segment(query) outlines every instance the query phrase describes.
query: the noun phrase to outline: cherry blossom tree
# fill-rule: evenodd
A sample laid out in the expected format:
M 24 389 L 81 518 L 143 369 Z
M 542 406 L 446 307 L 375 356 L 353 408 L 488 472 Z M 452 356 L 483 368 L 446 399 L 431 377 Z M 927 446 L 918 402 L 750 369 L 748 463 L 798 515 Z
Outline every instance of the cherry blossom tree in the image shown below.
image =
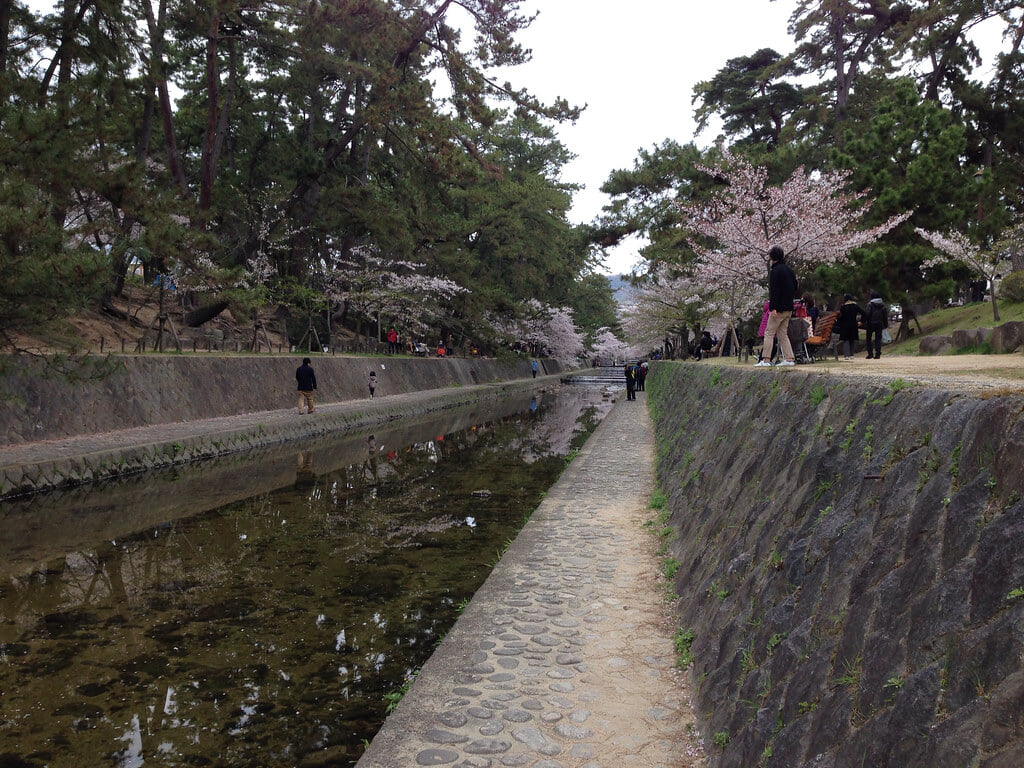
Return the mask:
M 701 168 L 722 184 L 709 200 L 676 203 L 684 217 L 684 225 L 692 235 L 691 244 L 698 258 L 698 272 L 713 283 L 736 280 L 763 284 L 767 275 L 769 249 L 777 244 L 785 250 L 787 260 L 798 273 L 823 264 L 836 264 L 845 261 L 853 249 L 874 241 L 907 219 L 911 212 L 895 215 L 879 226 L 862 229 L 858 226 L 869 209 L 866 195 L 844 189 L 850 173 L 841 171 L 809 171 L 802 166 L 779 186 L 770 186 L 767 169 L 725 149 L 721 162 L 715 167 Z
M 384 258 L 374 246 L 358 246 L 351 251 L 352 258 L 338 258 L 324 276 L 325 293 L 331 302 L 347 305 L 350 310 L 377 326 L 378 342 L 380 338 L 381 320 L 384 316 L 400 317 L 407 329 L 421 333 L 426 332 L 432 323 L 444 316 L 444 305 L 459 294 L 465 293 L 469 290 L 449 279 L 421 274 L 424 264 Z
M 941 254 L 926 261 L 921 266 L 925 272 L 939 265 L 951 262 L 960 262 L 983 277 L 991 285 L 991 300 L 994 322 L 1000 322 L 997 304 L 997 276 L 1010 265 L 1008 246 L 1014 235 L 1013 230 L 1006 234 L 989 249 L 984 249 L 973 243 L 963 234 L 956 231 L 946 234 L 927 231 L 921 228 L 915 228 L 915 233 L 929 241 Z
M 628 348 L 626 343 L 621 340 L 607 327 L 599 328 L 595 335 L 594 340 L 591 346 L 591 352 L 596 357 L 607 359 L 616 360 L 623 358 Z
M 574 322 L 572 309 L 565 307 L 553 307 L 543 303 L 536 299 L 530 299 L 521 303 L 516 317 L 490 318 L 491 325 L 498 336 L 510 342 L 525 341 L 540 354 L 545 354 L 565 363 L 572 363 L 585 349 L 584 336 L 577 328 Z
M 663 339 L 682 333 L 684 328 L 705 328 L 716 318 L 723 318 L 727 314 L 728 306 L 720 288 L 707 280 L 690 274 L 674 272 L 662 264 L 651 276 L 648 283 L 638 288 L 631 303 L 623 309 L 623 326 L 632 345 L 648 348 L 661 345 Z

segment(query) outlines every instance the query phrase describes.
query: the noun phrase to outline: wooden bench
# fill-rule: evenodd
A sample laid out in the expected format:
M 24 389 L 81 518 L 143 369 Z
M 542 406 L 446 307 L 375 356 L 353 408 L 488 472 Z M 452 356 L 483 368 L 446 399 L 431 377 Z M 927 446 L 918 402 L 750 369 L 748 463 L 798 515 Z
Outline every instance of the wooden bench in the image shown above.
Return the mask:
M 827 356 L 827 352 L 821 354 L 831 343 L 834 356 L 838 359 L 838 351 L 836 345 L 832 343 L 831 339 L 834 325 L 840 313 L 836 311 L 818 318 L 816 325 L 814 335 L 807 338 L 805 342 L 811 361 L 822 359 Z

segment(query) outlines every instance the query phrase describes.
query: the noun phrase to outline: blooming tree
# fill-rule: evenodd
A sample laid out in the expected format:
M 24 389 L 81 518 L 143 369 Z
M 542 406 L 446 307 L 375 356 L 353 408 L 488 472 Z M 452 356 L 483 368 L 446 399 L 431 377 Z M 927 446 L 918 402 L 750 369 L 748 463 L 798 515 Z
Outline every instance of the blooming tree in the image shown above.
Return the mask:
M 717 318 L 721 319 L 727 315 L 728 306 L 719 287 L 704 279 L 687 274 L 674 273 L 664 266 L 660 266 L 651 276 L 649 283 L 639 288 L 634 295 L 634 300 L 623 309 L 623 326 L 631 343 L 648 348 L 660 345 L 663 338 L 678 333 L 682 327 L 706 327 Z
M 593 355 L 597 357 L 615 360 L 623 358 L 626 353 L 628 348 L 626 344 L 612 333 L 608 327 L 602 327 L 596 332 L 594 340 L 591 346 L 591 351 Z
M 991 286 L 991 299 L 994 321 L 1000 322 L 997 305 L 996 276 L 1009 265 L 1010 259 L 1004 241 L 1012 237 L 1012 233 L 996 243 L 992 249 L 986 250 L 972 243 L 964 234 L 957 232 L 946 234 L 932 232 L 916 227 L 914 232 L 929 241 L 941 254 L 922 263 L 922 270 L 926 271 L 936 266 L 950 262 L 961 262 L 987 280 Z
M 552 307 L 535 299 L 529 299 L 520 305 L 517 318 L 490 318 L 491 324 L 497 335 L 510 341 L 525 341 L 538 350 L 554 358 L 564 362 L 571 362 L 584 351 L 584 336 L 576 327 L 571 309 L 567 307 Z
M 763 283 L 767 274 L 768 252 L 775 245 L 781 246 L 795 270 L 846 261 L 851 250 L 877 239 L 907 219 L 911 212 L 894 216 L 876 227 L 860 229 L 859 225 L 867 210 L 867 195 L 844 190 L 849 173 L 840 171 L 809 172 L 802 166 L 778 187 L 769 185 L 767 169 L 725 150 L 722 162 L 716 167 L 702 167 L 705 172 L 725 182 L 711 199 L 677 203 L 688 229 L 694 236 L 691 244 L 698 257 L 699 272 L 712 283 L 733 281 Z
M 402 318 L 403 323 L 411 330 L 422 333 L 430 327 L 430 323 L 443 316 L 444 303 L 469 290 L 450 279 L 420 274 L 424 264 L 388 259 L 382 256 L 374 246 L 361 246 L 351 250 L 351 258 L 338 258 L 324 276 L 325 294 L 335 303 L 346 303 L 353 312 L 376 324 L 379 337 L 381 317 L 389 315 Z

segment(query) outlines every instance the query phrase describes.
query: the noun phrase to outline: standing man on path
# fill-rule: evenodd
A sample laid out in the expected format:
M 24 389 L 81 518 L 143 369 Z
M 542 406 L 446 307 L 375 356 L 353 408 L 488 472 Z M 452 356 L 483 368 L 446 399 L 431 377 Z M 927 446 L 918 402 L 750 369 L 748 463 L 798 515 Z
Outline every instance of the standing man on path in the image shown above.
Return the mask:
M 782 354 L 779 366 L 795 366 L 794 354 L 788 335 L 788 325 L 797 291 L 797 280 L 791 268 L 785 263 L 783 249 L 777 245 L 772 247 L 769 253 L 770 265 L 768 282 L 769 294 L 769 316 L 765 331 L 762 355 L 755 367 L 767 367 L 771 365 L 770 359 L 765 359 L 764 354 L 771 355 L 773 341 L 777 338 Z
M 631 401 L 636 399 L 635 394 L 636 382 L 634 368 L 627 362 L 624 367 L 624 371 L 626 382 L 626 388 L 627 400 Z
M 539 368 L 538 363 L 536 359 L 531 361 L 531 365 L 532 377 L 535 378 L 537 377 L 538 369 Z
M 310 358 L 303 358 L 302 365 L 297 369 L 295 374 L 298 385 L 299 397 L 298 406 L 299 414 L 303 414 L 303 407 L 305 404 L 308 413 L 314 413 L 313 394 L 317 387 L 316 379 L 314 371 L 310 364 Z

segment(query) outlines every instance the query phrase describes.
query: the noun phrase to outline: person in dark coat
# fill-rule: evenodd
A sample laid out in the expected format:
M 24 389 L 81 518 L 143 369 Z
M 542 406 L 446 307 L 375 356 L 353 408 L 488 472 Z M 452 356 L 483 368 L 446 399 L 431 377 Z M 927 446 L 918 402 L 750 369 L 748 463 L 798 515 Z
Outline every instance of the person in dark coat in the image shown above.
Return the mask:
M 858 324 L 865 315 L 865 311 L 857 303 L 855 298 L 850 294 L 844 294 L 844 304 L 840 307 L 836 325 L 839 330 L 840 339 L 843 343 L 844 359 L 851 360 L 859 337 Z
M 811 321 L 811 326 L 810 331 L 814 332 L 820 314 L 820 310 L 817 306 L 811 293 L 804 293 L 802 300 L 807 316 Z
M 624 367 L 624 371 L 626 382 L 626 388 L 627 400 L 635 400 L 636 383 L 634 367 L 627 363 Z
M 871 291 L 871 298 L 865 310 L 865 316 L 864 325 L 866 332 L 867 359 L 880 359 L 882 332 L 888 325 L 888 311 L 879 293 Z M 872 340 L 874 343 L 872 349 Z
M 779 246 L 773 246 L 769 253 L 770 266 L 768 283 L 769 293 L 769 316 L 765 331 L 762 356 L 755 365 L 759 367 L 771 366 L 772 343 L 777 339 L 783 358 L 779 361 L 778 366 L 795 366 L 795 356 L 788 335 L 788 324 L 793 311 L 793 306 L 797 293 L 798 286 L 796 277 L 793 271 L 784 261 L 784 250 Z
M 298 385 L 299 397 L 298 406 L 299 414 L 303 414 L 303 406 L 305 405 L 308 413 L 314 413 L 313 393 L 317 388 L 315 373 L 310 364 L 310 360 L 308 357 L 303 359 L 302 364 L 296 371 L 295 375 Z

